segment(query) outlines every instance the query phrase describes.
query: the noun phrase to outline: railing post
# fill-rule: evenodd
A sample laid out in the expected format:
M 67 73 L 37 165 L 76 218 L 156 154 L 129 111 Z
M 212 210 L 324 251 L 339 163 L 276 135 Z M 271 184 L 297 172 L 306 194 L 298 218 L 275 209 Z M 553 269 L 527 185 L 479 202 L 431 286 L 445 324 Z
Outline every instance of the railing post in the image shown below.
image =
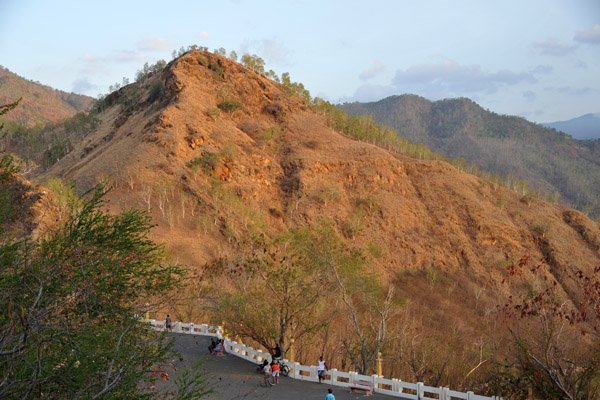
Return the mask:
M 418 382 L 417 385 L 417 399 L 420 400 L 422 399 L 424 395 L 424 391 L 423 388 L 424 384 L 422 382 Z
M 474 392 L 470 391 L 468 392 L 467 393 L 467 400 L 474 400 Z
M 293 365 L 292 377 L 295 379 L 299 379 L 299 365 L 301 365 L 297 362 L 294 362 Z
M 373 391 L 374 393 L 377 388 L 378 390 L 378 385 L 377 380 L 379 377 L 378 375 L 374 374 L 371 376 L 372 380 L 373 387 Z
M 319 381 L 318 377 L 317 368 L 316 366 L 310 366 L 310 378 L 316 378 L 317 382 Z
M 353 371 L 350 372 L 350 377 L 349 381 L 353 386 L 357 380 L 356 378 L 358 374 L 357 372 Z

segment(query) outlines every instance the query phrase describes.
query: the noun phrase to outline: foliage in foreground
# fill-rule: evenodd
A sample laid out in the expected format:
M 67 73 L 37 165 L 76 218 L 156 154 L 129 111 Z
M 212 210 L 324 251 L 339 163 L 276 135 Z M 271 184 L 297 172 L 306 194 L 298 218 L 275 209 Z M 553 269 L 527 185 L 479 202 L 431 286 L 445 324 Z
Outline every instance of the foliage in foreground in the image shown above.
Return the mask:
M 529 282 L 519 297 L 511 297 L 503 309 L 508 330 L 512 351 L 507 353 L 505 363 L 496 377 L 494 383 L 502 388 L 503 394 L 523 398 L 531 391 L 536 398 L 553 399 L 588 400 L 597 399 L 600 392 L 600 266 L 595 268 L 590 275 L 580 270 L 571 277 L 577 286 L 577 301 L 571 302 L 560 295 L 560 286 L 551 276 L 550 272 L 551 268 L 546 259 L 532 265 L 528 257 L 523 257 L 517 265 L 509 267 L 507 281 L 513 284 L 524 283 L 524 278 L 529 277 Z
M 3 311 L 0 316 L 0 398 L 148 398 L 150 394 L 139 391 L 139 385 L 152 379 L 152 373 L 167 359 L 169 352 L 162 335 L 151 330 L 139 317 L 148 309 L 159 306 L 161 298 L 180 283 L 184 273 L 179 267 L 166 265 L 163 249 L 146 237 L 150 228 L 148 215 L 138 210 L 130 210 L 118 215 L 109 215 L 101 211 L 103 188 L 96 188 L 74 216 L 69 217 L 60 229 L 38 243 L 14 240 L 4 232 L 0 238 L 0 306 Z M 5 186 L 14 176 L 9 172 L 1 174 Z M 1 201 L 0 210 L 7 208 L 6 201 Z

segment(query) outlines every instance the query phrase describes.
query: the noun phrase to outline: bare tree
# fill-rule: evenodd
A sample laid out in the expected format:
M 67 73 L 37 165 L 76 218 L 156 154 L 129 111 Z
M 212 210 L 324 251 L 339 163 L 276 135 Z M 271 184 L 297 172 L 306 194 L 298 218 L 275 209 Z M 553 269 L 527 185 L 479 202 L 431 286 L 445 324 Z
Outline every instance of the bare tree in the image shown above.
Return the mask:
M 144 201 L 147 205 L 147 210 L 150 211 L 151 209 L 151 198 L 153 193 L 153 189 L 152 185 L 148 184 L 143 184 L 142 187 L 142 197 Z

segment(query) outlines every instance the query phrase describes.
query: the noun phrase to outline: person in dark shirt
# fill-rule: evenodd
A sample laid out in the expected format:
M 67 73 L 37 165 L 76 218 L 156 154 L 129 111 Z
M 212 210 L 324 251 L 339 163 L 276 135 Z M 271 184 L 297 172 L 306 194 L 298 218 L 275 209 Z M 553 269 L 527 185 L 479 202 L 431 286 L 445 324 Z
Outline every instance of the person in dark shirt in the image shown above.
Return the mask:
M 281 358 L 281 350 L 279 346 L 280 345 L 276 345 L 276 347 L 273 354 L 273 358 Z

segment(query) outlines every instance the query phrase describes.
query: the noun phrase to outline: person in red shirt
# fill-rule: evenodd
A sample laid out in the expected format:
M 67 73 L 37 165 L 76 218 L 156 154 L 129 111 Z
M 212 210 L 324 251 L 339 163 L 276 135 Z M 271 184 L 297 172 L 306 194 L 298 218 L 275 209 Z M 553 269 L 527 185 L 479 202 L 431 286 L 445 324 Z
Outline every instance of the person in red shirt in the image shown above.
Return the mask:
M 274 362 L 272 362 L 271 365 L 272 374 L 273 378 L 273 384 L 275 385 L 279 383 L 279 379 L 280 369 L 278 364 Z

